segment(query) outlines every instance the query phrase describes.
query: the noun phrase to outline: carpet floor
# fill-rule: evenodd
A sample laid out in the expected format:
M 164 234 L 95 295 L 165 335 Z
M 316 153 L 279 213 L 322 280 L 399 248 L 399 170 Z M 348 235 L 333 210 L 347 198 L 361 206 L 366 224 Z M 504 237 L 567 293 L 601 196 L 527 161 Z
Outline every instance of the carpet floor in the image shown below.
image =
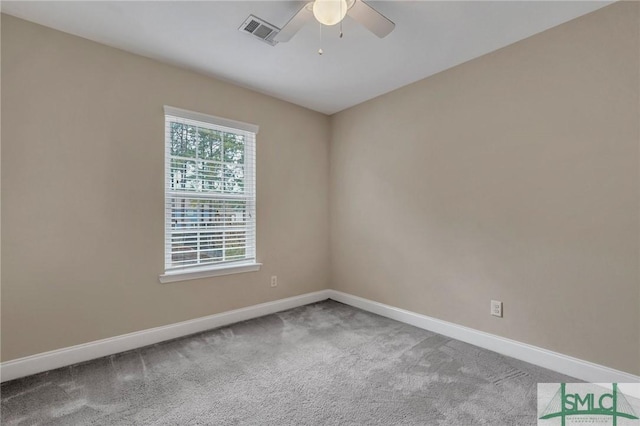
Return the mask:
M 536 383 L 541 382 L 575 382 L 571 378 L 449 338 L 329 300 L 178 339 L 4 383 L 1 387 L 1 424 L 6 425 L 419 425 L 536 425 Z

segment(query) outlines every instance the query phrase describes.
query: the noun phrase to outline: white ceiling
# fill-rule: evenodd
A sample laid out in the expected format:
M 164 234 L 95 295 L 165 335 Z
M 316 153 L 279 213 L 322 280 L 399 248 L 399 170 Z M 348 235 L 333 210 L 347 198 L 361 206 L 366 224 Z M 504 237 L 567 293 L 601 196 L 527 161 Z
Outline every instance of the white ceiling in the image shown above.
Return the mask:
M 92 1 L 63 2 L 53 1 L 2 1 L 2 12 L 108 45 L 207 74 L 327 114 L 331 114 L 495 50 L 609 4 L 597 1 L 496 1 L 373 1 L 367 2 L 397 24 L 395 30 L 384 39 L 379 39 L 350 18 L 344 20 L 344 39 L 338 39 L 337 27 L 324 27 L 322 46 L 325 55 L 316 54 L 320 45 L 318 24 L 309 23 L 291 41 L 274 47 L 237 30 L 250 13 L 281 28 L 303 3 L 295 1 L 170 1 L 147 2 L 127 1 L 114 2 Z

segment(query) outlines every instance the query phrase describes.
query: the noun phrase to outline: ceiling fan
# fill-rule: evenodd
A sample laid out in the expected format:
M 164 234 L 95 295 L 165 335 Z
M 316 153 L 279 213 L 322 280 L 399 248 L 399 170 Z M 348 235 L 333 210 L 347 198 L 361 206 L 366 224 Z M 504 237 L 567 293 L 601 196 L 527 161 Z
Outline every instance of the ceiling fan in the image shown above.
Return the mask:
M 274 39 L 277 42 L 287 42 L 308 22 L 314 17 L 321 24 L 330 26 L 340 23 L 347 14 L 377 36 L 382 38 L 388 35 L 395 27 L 394 23 L 362 0 L 315 0 L 307 3 L 287 22 Z

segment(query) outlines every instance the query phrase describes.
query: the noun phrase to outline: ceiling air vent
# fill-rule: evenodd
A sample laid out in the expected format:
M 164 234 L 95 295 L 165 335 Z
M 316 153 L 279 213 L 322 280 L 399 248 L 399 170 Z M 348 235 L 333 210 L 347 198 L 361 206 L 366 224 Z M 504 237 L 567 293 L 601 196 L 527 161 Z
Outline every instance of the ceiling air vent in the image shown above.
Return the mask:
M 263 41 L 274 46 L 278 43 L 273 38 L 279 33 L 280 29 L 265 21 L 252 15 L 250 15 L 239 28 L 240 31 L 246 32 Z

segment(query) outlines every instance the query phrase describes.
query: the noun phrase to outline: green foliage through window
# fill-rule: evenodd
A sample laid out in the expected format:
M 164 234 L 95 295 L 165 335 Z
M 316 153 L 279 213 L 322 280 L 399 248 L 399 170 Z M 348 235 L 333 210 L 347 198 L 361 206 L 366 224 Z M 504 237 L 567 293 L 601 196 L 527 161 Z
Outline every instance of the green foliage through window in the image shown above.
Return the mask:
M 236 133 L 195 125 L 186 120 L 173 120 L 167 119 L 167 220 L 170 232 L 167 237 L 168 269 L 245 259 L 252 254 L 255 237 L 255 219 L 251 216 L 255 199 L 253 193 L 253 182 L 247 181 L 249 168 L 253 166 L 253 157 L 247 157 L 247 142 L 245 134 L 241 132 Z

